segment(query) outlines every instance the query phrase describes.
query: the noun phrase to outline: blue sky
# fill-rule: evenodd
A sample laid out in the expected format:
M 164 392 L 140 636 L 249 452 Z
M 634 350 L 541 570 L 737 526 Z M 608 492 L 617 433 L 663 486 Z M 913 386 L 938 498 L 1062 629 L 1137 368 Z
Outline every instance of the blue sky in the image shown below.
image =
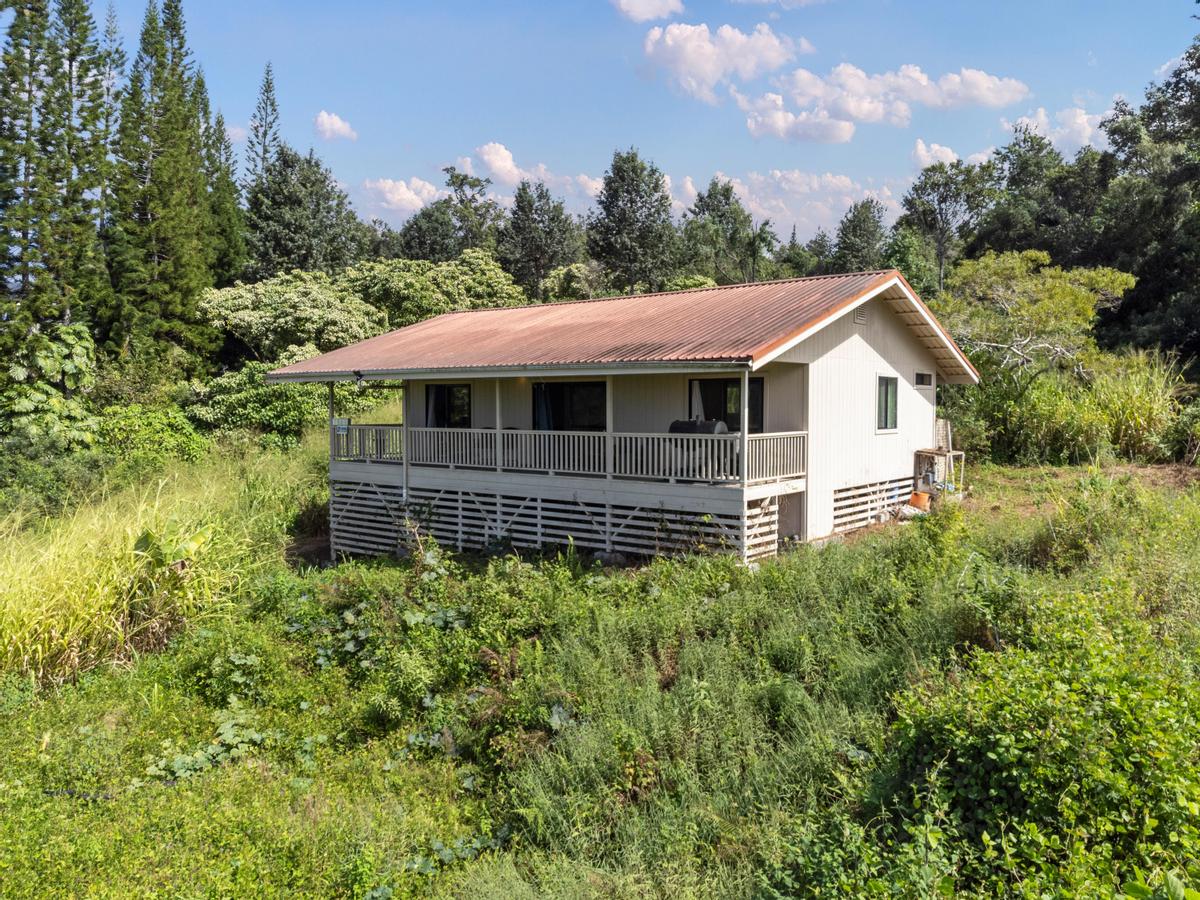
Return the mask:
M 893 208 L 923 160 L 973 156 L 1006 141 L 1013 121 L 1031 120 L 1066 152 L 1103 139 L 1095 126 L 1118 94 L 1136 100 L 1199 30 L 1191 0 L 992 2 L 925 0 L 575 0 L 556 2 L 317 2 L 313 0 L 194 0 L 186 5 L 190 39 L 214 99 L 237 135 L 251 113 L 264 62 L 274 64 L 285 139 L 302 150 L 313 146 L 347 188 L 360 213 L 399 224 L 441 189 L 441 166 L 458 163 L 493 179 L 497 196 L 506 198 L 520 176 L 544 177 L 574 210 L 584 210 L 615 148 L 635 146 L 667 173 L 680 210 L 717 171 L 732 179 L 757 218 L 771 217 L 782 236 L 796 223 L 801 237 L 835 224 L 848 203 L 871 193 Z M 144 7 L 142 0 L 118 0 L 117 10 L 131 54 Z

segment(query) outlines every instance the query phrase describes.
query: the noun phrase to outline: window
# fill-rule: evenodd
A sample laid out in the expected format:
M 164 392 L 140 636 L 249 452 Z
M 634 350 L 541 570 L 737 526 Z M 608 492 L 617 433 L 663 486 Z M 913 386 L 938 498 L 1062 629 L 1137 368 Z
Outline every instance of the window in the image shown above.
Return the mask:
M 727 379 L 692 379 L 689 385 L 689 418 L 707 420 L 722 419 L 731 432 L 741 430 L 740 419 L 741 410 L 740 379 L 731 378 Z M 749 433 L 763 433 L 763 399 L 764 395 L 763 378 L 749 379 Z
M 547 382 L 533 384 L 533 427 L 538 430 L 561 431 L 604 431 L 606 427 L 606 398 L 604 382 Z
M 894 430 L 898 427 L 897 422 L 897 403 L 898 379 L 894 377 L 880 376 L 878 380 L 877 395 L 877 430 L 883 431 Z
M 921 372 L 917 372 L 915 377 L 916 379 L 916 385 L 919 387 L 929 387 L 933 386 L 933 377 L 932 373 Z
M 471 386 L 467 384 L 427 384 L 425 396 L 426 407 L 425 414 L 425 423 L 426 427 L 449 428 L 471 428 Z

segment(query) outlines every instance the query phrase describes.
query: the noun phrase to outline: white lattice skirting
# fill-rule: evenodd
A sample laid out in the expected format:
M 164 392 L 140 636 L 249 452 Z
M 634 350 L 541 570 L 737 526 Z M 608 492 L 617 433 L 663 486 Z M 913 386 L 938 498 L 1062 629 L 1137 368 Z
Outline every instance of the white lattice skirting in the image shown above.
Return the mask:
M 913 489 L 914 480 L 911 475 L 878 482 L 842 488 L 834 491 L 834 532 L 838 533 L 853 530 L 878 522 L 890 512 L 907 502 Z
M 516 546 L 533 547 L 573 544 L 581 548 L 614 551 L 635 555 L 652 555 L 704 549 L 737 553 L 747 559 L 775 554 L 778 546 L 778 498 L 772 497 L 748 501 L 743 514 L 705 513 L 649 505 L 635 506 L 583 500 L 539 498 L 450 489 L 412 489 L 410 503 L 405 504 L 402 487 L 371 482 L 331 481 L 331 529 L 334 554 L 388 554 L 408 540 L 414 527 L 445 545 L 460 548 L 477 548 L 506 540 Z

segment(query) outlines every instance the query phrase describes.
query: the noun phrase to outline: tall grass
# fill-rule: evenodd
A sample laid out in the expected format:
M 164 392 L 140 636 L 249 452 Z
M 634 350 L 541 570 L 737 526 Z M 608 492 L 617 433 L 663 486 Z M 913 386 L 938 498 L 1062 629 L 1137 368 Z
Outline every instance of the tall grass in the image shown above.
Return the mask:
M 179 464 L 150 484 L 121 491 L 63 517 L 34 523 L 18 511 L 0 519 L 0 670 L 21 672 L 43 680 L 64 679 L 108 660 L 122 660 L 139 650 L 158 647 L 185 618 L 218 613 L 248 577 L 280 559 L 298 500 L 321 477 L 310 452 L 287 456 L 272 453 L 240 458 L 215 457 L 197 464 Z
M 1186 384 L 1179 362 L 1175 357 L 1154 352 L 1136 351 L 1116 358 L 1111 366 L 1097 376 L 1091 387 L 1091 394 L 1108 424 L 1110 442 L 1122 458 L 1155 461 L 1170 458 L 1172 428 L 1179 414 L 1178 398 Z

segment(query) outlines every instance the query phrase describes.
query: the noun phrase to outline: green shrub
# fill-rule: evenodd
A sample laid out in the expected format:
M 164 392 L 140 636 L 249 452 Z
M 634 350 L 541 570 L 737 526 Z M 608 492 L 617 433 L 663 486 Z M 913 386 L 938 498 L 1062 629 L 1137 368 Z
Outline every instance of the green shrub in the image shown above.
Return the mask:
M 278 645 L 257 632 L 256 627 L 248 623 L 225 621 L 199 627 L 182 641 L 179 652 L 179 672 L 184 684 L 210 705 L 222 707 L 238 702 L 259 703 L 265 700 L 271 687 L 285 671 L 285 661 L 280 656 Z
M 1112 598 L 1077 596 L 1042 602 L 1024 645 L 999 654 L 978 653 L 964 678 L 934 679 L 900 698 L 894 734 L 897 781 L 904 786 L 933 781 L 957 824 L 959 838 L 975 846 L 977 875 L 992 875 L 1015 859 L 1036 873 L 1051 874 L 1077 856 L 1123 880 L 1135 870 L 1169 869 L 1195 860 L 1200 852 L 1200 784 L 1194 776 L 1200 761 L 1200 693 L 1153 649 L 1157 639 L 1129 608 L 1114 607 Z M 910 818 L 919 811 L 902 789 L 893 799 Z M 1004 855 L 985 852 L 1005 841 Z
M 201 427 L 218 432 L 242 431 L 260 435 L 268 446 L 289 447 L 297 443 L 305 427 L 328 420 L 328 393 L 325 385 L 291 383 L 267 384 L 263 376 L 273 369 L 311 356 L 316 351 L 310 347 L 285 356 L 271 364 L 251 362 L 238 369 L 215 378 L 206 384 L 196 384 L 186 411 L 188 416 Z M 336 389 L 337 410 L 343 415 L 368 409 L 380 401 L 379 395 L 360 391 L 351 385 L 339 385 Z
M 1200 465 L 1200 402 L 1193 402 L 1183 408 L 1172 428 L 1171 439 L 1173 454 L 1176 458 L 1189 465 Z
M 489 252 L 479 249 L 471 249 L 463 252 L 458 259 L 435 263 L 427 260 L 389 259 L 360 263 L 337 276 L 335 283 L 339 289 L 348 290 L 372 306 L 386 312 L 391 327 L 400 328 L 430 317 L 453 311 L 511 306 L 529 302 L 523 292 Z
M 1073 490 L 1052 495 L 1053 512 L 1034 535 L 1032 550 L 1034 563 L 1064 572 L 1069 572 L 1090 563 L 1115 546 L 1124 531 L 1133 530 L 1139 522 L 1138 514 L 1142 507 L 1142 495 L 1129 476 L 1114 478 L 1093 470 L 1076 484 Z
M 100 417 L 99 434 L 101 444 L 115 455 L 135 454 L 160 459 L 174 458 L 190 461 L 198 460 L 207 449 L 208 443 L 179 409 L 171 407 L 150 407 L 134 404 L 127 406 L 111 406 L 104 409 Z

